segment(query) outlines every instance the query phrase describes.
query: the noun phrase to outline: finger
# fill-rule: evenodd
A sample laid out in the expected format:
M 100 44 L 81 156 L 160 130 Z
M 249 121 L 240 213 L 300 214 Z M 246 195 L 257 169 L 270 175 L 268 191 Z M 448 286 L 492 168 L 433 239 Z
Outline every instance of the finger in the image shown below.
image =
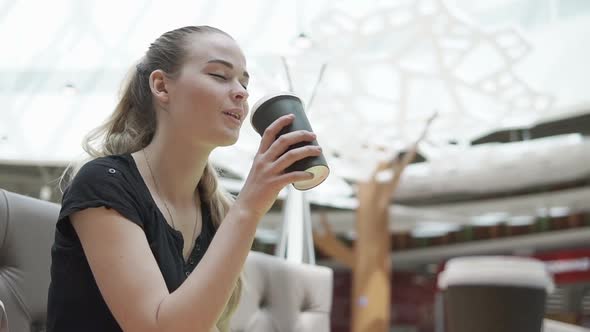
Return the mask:
M 282 172 L 294 163 L 300 160 L 308 157 L 317 156 L 321 154 L 321 148 L 317 146 L 310 145 L 302 147 L 291 150 L 284 154 L 274 163 L 273 168 L 273 172 L 281 173 Z
M 284 134 L 275 140 L 267 151 L 268 158 L 271 160 L 275 160 L 278 158 L 288 150 L 290 146 L 292 146 L 298 143 L 311 142 L 316 139 L 316 135 L 312 132 L 301 130 Z
M 287 185 L 295 182 L 304 181 L 310 180 L 314 178 L 314 174 L 304 171 L 293 171 L 295 172 L 284 173 L 286 174 L 280 175 L 277 179 L 277 181 L 284 185 L 283 186 L 283 187 Z
M 270 147 L 275 140 L 281 130 L 288 125 L 292 123 L 294 119 L 294 115 L 291 114 L 280 117 L 267 127 L 262 136 L 262 137 L 258 152 L 260 154 L 265 153 Z

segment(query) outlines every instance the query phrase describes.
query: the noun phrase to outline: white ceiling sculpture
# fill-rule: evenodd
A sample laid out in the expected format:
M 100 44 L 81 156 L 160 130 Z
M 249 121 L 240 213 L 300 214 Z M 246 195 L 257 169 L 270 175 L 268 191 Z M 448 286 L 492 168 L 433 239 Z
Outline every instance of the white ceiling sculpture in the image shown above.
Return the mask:
M 337 174 L 354 179 L 368 173 L 379 158 L 388 158 L 417 139 L 427 120 L 435 111 L 439 114 L 429 132 L 427 144 L 438 149 L 446 147 L 450 141 L 465 143 L 494 129 L 529 125 L 542 116 L 551 114 L 553 99 L 549 94 L 537 92 L 515 73 L 515 65 L 527 57 L 532 48 L 515 29 L 488 31 L 453 12 L 440 0 L 399 2 L 397 6 L 376 8 L 372 11 L 359 17 L 341 10 L 332 10 L 319 15 L 311 27 L 314 46 L 288 58 L 289 68 L 295 91 L 308 100 L 314 95 L 313 104 L 308 107 L 312 123 Z M 316 91 L 312 91 L 323 63 L 326 67 Z M 276 85 L 276 80 L 268 80 L 268 86 Z M 278 66 L 274 73 L 282 69 Z

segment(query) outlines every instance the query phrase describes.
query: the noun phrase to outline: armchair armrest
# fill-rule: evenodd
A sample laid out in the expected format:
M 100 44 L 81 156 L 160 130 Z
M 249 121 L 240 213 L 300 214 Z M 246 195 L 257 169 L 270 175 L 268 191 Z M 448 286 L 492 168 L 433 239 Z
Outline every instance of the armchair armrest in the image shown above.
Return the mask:
M 8 332 L 8 321 L 4 305 L 1 300 L 0 302 L 0 332 Z
M 547 319 L 544 320 L 543 332 L 589 332 L 590 330 L 585 328 L 569 324 L 563 323 L 558 321 Z

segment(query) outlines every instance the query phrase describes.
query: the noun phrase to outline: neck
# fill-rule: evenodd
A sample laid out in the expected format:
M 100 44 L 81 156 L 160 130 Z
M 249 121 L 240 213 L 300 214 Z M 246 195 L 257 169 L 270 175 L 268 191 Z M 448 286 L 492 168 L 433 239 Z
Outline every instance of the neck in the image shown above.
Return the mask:
M 206 167 L 209 155 L 212 149 L 203 147 L 190 147 L 170 141 L 170 143 L 159 137 L 154 137 L 151 143 L 141 152 L 144 156 L 139 156 L 147 165 L 147 170 L 153 177 L 156 183 L 161 198 L 176 205 L 193 204 L 195 197 L 195 191 Z

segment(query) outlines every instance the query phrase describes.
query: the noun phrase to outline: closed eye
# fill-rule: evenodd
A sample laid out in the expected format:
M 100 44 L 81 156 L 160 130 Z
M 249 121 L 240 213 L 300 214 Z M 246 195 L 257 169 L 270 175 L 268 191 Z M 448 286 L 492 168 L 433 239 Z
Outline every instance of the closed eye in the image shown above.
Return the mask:
M 226 81 L 227 79 L 228 78 L 222 75 L 213 73 L 209 73 L 209 75 L 220 79 Z M 241 84 L 243 88 L 247 90 L 247 84 L 239 83 Z
M 225 80 L 228 79 L 225 76 L 217 74 L 211 73 L 208 75 L 215 77 Z

